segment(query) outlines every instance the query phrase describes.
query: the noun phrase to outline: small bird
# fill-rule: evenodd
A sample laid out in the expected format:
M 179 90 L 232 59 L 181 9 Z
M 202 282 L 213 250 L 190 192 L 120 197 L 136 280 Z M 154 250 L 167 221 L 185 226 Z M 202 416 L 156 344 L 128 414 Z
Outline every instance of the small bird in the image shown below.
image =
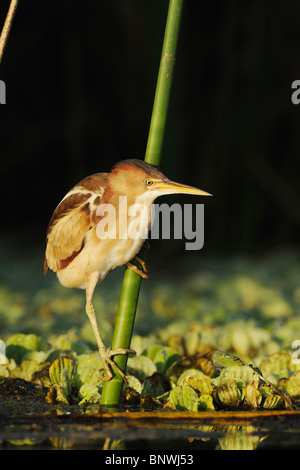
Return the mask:
M 92 300 L 96 285 L 103 280 L 108 273 L 118 266 L 124 265 L 133 270 L 144 278 L 148 278 L 147 269 L 144 262 L 137 256 L 147 237 L 151 221 L 151 205 L 156 198 L 163 195 L 180 193 L 209 196 L 210 194 L 196 188 L 171 181 L 154 166 L 138 159 L 129 159 L 118 162 L 109 173 L 98 173 L 88 176 L 73 187 L 65 196 L 56 208 L 50 220 L 47 230 L 44 264 L 44 274 L 50 269 L 56 273 L 59 281 L 65 287 L 86 289 L 86 313 L 90 321 L 96 340 L 100 356 L 106 371 L 106 380 L 110 380 L 113 376 L 111 368 L 116 370 L 125 379 L 124 374 L 112 360 L 113 355 L 136 353 L 130 349 L 119 348 L 112 350 L 105 347 L 98 326 Z M 131 227 L 139 228 L 136 236 L 130 236 Z M 141 264 L 141 269 L 130 261 L 134 260 Z M 144 210 L 131 210 L 132 206 L 146 209 Z M 106 220 L 108 214 L 116 216 Z

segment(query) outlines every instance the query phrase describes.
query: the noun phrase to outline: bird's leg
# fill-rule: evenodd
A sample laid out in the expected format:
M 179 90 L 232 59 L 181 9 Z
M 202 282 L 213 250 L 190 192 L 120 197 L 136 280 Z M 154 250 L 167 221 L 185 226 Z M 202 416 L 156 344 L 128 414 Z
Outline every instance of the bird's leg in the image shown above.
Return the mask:
M 140 269 L 135 265 L 130 262 L 129 262 L 126 264 L 127 268 L 128 268 L 132 270 L 138 274 L 143 278 L 145 279 L 149 279 L 147 272 L 146 272 L 141 269 Z M 136 260 L 136 257 L 135 258 Z
M 136 352 L 130 349 L 120 348 L 112 349 L 106 348 L 102 339 L 98 326 L 94 309 L 91 299 L 86 304 L 86 312 L 91 323 L 96 340 L 100 356 L 107 374 L 106 380 L 110 380 L 113 376 L 110 367 L 111 367 L 119 373 L 125 382 L 127 382 L 125 376 L 124 372 L 117 366 L 111 358 L 112 356 L 120 354 L 136 354 Z
M 92 298 L 95 287 L 99 279 L 99 272 L 95 272 L 89 274 L 86 279 L 86 312 L 91 324 L 96 340 L 100 356 L 107 374 L 106 380 L 110 380 L 113 376 L 111 368 L 117 371 L 126 383 L 127 382 L 125 376 L 123 372 L 114 362 L 111 358 L 112 356 L 120 354 L 136 354 L 136 352 L 130 349 L 121 348 L 117 348 L 113 350 L 106 348 L 102 339 L 97 322 L 94 308 L 92 302 Z

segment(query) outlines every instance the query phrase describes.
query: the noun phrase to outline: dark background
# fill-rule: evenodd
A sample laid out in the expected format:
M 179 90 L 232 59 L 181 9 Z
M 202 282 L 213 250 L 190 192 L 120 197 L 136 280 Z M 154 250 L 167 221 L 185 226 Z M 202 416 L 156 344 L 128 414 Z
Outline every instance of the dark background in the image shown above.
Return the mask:
M 212 193 L 214 198 L 196 200 L 205 203 L 205 246 L 199 253 L 192 255 L 242 253 L 254 255 L 266 253 L 275 248 L 298 247 L 300 215 L 299 172 L 299 126 L 300 106 L 292 105 L 292 82 L 300 78 L 300 1 L 294 0 L 287 2 L 256 0 L 249 1 L 227 0 L 212 1 L 185 0 L 164 150 L 161 168 L 168 177 L 198 187 Z M 1 106 L 0 129 L 1 229 L 2 239 L 11 239 L 22 249 L 43 245 L 46 227 L 53 210 L 64 195 L 76 182 L 91 173 L 109 170 L 116 161 L 126 158 L 144 158 L 168 5 L 166 0 L 120 0 L 79 2 L 67 0 L 54 3 L 47 0 L 26 2 L 21 0 L 19 5 L 0 69 L 0 79 L 6 82 L 8 104 Z M 183 242 L 156 242 L 157 253 L 176 254 L 184 250 Z M 0 11 L 1 29 L 10 2 L 2 0 Z M 195 198 L 180 196 L 180 202 L 196 202 Z

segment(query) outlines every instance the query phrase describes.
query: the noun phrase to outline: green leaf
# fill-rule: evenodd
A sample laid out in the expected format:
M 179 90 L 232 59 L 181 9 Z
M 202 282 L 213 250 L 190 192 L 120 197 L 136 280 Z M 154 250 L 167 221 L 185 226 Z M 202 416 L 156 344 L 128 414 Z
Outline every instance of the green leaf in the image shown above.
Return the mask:
M 101 396 L 98 391 L 98 389 L 96 385 L 90 383 L 86 383 L 80 387 L 78 394 L 81 399 L 80 403 L 79 401 L 79 405 L 81 405 L 87 403 L 99 403 L 100 401 Z
M 135 350 L 137 355 L 144 355 L 152 359 L 151 355 L 149 355 L 149 351 L 155 346 L 159 346 L 162 347 L 162 345 L 156 344 L 157 340 L 157 339 L 154 335 L 142 336 L 138 335 L 134 335 L 131 340 L 130 347 L 131 349 Z
M 163 376 L 159 373 L 154 373 L 153 375 L 147 378 L 143 381 L 143 393 L 146 394 L 150 395 L 152 397 L 157 397 L 162 395 L 165 393 L 164 382 Z
M 23 360 L 20 365 L 12 370 L 10 374 L 10 377 L 17 378 L 21 378 L 27 381 L 32 381 L 33 375 L 36 371 L 37 372 L 41 370 L 43 366 L 41 364 L 34 360 Z
M 166 371 L 171 365 L 182 357 L 177 351 L 170 347 L 166 346 L 158 348 L 157 345 L 156 346 L 152 348 L 152 359 L 158 371 L 164 374 Z
M 238 407 L 241 403 L 244 397 L 243 391 L 240 386 L 235 379 L 231 379 L 227 378 L 220 382 L 215 392 L 216 396 L 218 402 L 226 407 Z
M 211 395 L 212 393 L 212 388 L 211 379 L 206 377 L 202 378 L 189 377 L 188 379 L 185 379 L 188 385 L 192 387 L 193 389 L 197 391 L 202 395 Z
M 54 387 L 56 391 L 57 397 L 57 401 L 61 401 L 64 403 L 68 402 L 68 398 L 72 391 L 72 387 L 75 376 L 76 371 L 76 367 L 75 363 L 72 359 L 68 358 L 59 358 L 54 361 L 51 365 L 49 369 L 49 374 L 51 382 Z
M 232 366 L 244 366 L 245 364 L 239 357 L 228 354 L 222 351 L 215 351 L 212 357 L 212 360 L 215 366 L 219 369 L 223 369 Z
M 263 404 L 263 408 L 268 409 L 273 409 L 280 408 L 284 403 L 284 401 L 281 396 L 277 395 L 273 394 L 275 395 L 268 395 Z
M 287 393 L 292 397 L 300 397 L 300 371 L 298 371 L 289 378 L 285 386 Z
M 240 379 L 244 381 L 254 380 L 259 381 L 259 375 L 249 366 L 244 365 L 242 366 L 231 366 L 226 368 L 222 370 L 220 376 L 216 378 L 212 379 L 213 383 L 217 384 L 224 380 L 225 379 L 236 379 L 236 380 Z
M 94 385 L 98 387 L 98 391 L 102 389 L 105 381 L 104 380 L 104 374 L 103 369 L 101 370 L 91 365 L 90 366 L 77 368 L 77 369 L 74 380 L 74 386 L 78 388 L 79 390 L 82 385 L 87 384 Z
M 135 376 L 131 375 L 126 375 L 127 384 L 124 383 L 123 386 L 123 391 L 124 391 L 129 387 L 133 389 L 139 393 L 140 394 L 141 394 L 143 390 L 143 386 L 141 383 Z
M 294 369 L 294 365 L 292 364 L 292 360 L 290 354 L 286 353 L 273 353 L 261 362 L 260 366 L 263 376 L 269 379 L 272 374 L 275 374 L 281 377 L 289 377 Z
M 178 386 L 183 385 L 184 381 L 186 381 L 191 377 L 195 379 L 201 379 L 206 377 L 204 373 L 201 371 L 197 369 L 187 369 L 182 373 L 178 379 L 177 384 Z
M 153 346 L 148 349 L 145 355 L 151 359 L 154 363 L 155 358 L 163 348 L 164 346 L 161 344 L 154 344 Z
M 42 351 L 30 351 L 23 356 L 23 361 L 28 360 L 32 360 L 40 364 L 47 361 L 48 357 L 48 352 Z
M 262 396 L 260 392 L 259 392 L 257 388 L 258 386 L 258 382 L 250 382 L 250 381 L 246 384 L 245 391 L 245 403 L 250 407 L 254 409 L 256 409 L 261 402 L 262 398 Z
M 98 352 L 98 351 L 88 353 L 84 354 L 80 354 L 75 360 L 76 366 L 77 364 L 77 369 L 81 369 L 80 368 L 92 366 L 98 369 L 103 369 L 103 364 Z
M 144 356 L 134 356 L 136 357 L 131 357 L 128 359 L 127 366 L 129 374 L 130 375 L 134 375 L 137 379 L 142 379 L 149 376 L 156 372 L 156 367 L 154 363 L 148 357 Z
M 39 337 L 34 334 L 27 334 L 29 335 L 21 334 L 17 334 L 8 338 L 6 345 L 6 356 L 9 358 L 13 358 L 18 365 L 23 360 L 25 355 L 31 351 L 46 351 L 47 347 L 46 341 Z
M 169 398 L 169 402 L 175 406 L 177 410 L 190 411 L 195 411 L 195 406 L 197 407 L 198 400 L 198 396 L 197 392 L 190 387 L 185 385 L 181 386 L 176 386 L 170 393 Z
M 209 394 L 201 394 L 201 395 L 198 399 L 196 404 L 197 408 L 197 411 L 202 410 L 215 410 L 214 404 L 213 403 L 213 399 L 211 395 Z

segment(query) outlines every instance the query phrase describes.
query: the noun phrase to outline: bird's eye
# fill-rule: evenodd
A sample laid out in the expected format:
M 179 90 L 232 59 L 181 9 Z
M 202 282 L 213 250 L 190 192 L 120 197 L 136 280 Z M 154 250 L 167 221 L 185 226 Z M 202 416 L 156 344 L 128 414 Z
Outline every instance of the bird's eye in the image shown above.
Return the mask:
M 154 182 L 150 179 L 146 179 L 145 182 L 147 186 L 151 186 L 153 183 Z

